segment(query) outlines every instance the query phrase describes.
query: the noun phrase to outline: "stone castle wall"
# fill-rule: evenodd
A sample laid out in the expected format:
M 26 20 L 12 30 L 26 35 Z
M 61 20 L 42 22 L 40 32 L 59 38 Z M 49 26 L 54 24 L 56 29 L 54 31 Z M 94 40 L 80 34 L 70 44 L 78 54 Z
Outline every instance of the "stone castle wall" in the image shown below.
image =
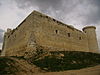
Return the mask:
M 57 48 L 60 50 L 62 48 L 66 50 L 72 50 L 76 51 L 74 50 L 78 51 L 76 50 L 83 51 L 89 51 L 88 46 L 87 36 L 83 32 L 76 29 L 70 26 L 64 25 L 63 23 L 59 22 L 54 19 L 47 19 L 50 17 L 44 16 L 40 16 L 40 15 L 36 13 L 34 17 L 34 25 L 38 26 L 37 27 L 37 33 L 35 33 L 36 40 L 38 44 L 43 46 Z
M 28 18 L 27 20 L 25 19 L 17 28 L 11 31 L 6 32 L 5 34 L 5 38 L 4 49 L 2 50 L 6 50 L 6 53 L 4 54 L 8 55 L 12 54 L 10 55 L 16 55 L 17 51 L 18 52 L 22 54 L 23 54 L 23 50 L 24 52 L 27 45 L 30 33 L 29 34 L 30 30 L 30 26 L 29 28 L 30 24 L 30 20 Z
M 5 38 L 3 50 L 5 53 L 5 55 L 12 55 L 10 56 L 15 55 L 24 55 L 25 52 L 29 52 L 33 49 L 34 50 L 36 46 L 37 45 L 42 46 L 47 49 L 50 50 L 61 50 L 78 51 L 84 51 L 88 52 L 89 50 L 87 34 L 86 33 L 76 29 L 74 27 L 67 25 L 63 24 L 63 23 L 56 20 L 45 15 L 35 11 L 29 15 L 17 28 L 11 31 L 6 32 L 5 34 Z

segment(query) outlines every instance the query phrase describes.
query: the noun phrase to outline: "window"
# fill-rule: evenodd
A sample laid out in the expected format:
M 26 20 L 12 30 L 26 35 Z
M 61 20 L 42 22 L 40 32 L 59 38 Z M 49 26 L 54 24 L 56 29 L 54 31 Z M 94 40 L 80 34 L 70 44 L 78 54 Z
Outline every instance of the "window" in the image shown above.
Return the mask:
M 68 37 L 70 37 L 70 33 L 68 33 Z
M 45 17 L 48 18 L 48 16 Z
M 55 33 L 58 34 L 58 30 L 55 30 Z
M 83 38 L 79 37 L 79 41 L 80 40 Z
M 56 21 L 54 18 L 53 21 Z

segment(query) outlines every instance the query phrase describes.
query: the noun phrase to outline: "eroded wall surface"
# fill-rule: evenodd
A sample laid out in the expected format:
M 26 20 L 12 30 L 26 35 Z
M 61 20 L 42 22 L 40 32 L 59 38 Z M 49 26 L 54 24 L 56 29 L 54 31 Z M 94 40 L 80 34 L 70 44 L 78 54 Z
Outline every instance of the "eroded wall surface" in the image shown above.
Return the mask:
M 34 24 L 36 27 L 36 32 L 34 33 L 35 35 L 37 44 L 42 45 L 40 46 L 48 47 L 50 51 L 51 50 L 69 50 L 76 51 L 74 50 L 79 51 L 86 51 L 90 50 L 88 48 L 88 44 L 87 37 L 84 32 L 81 31 L 74 28 L 74 27 L 66 25 L 47 16 L 38 14 L 39 13 L 34 13 Z
M 83 32 L 77 29 L 72 26 L 71 26 L 64 24 L 63 23 L 56 20 L 45 15 L 35 11 L 29 15 L 17 28 L 8 33 L 6 33 L 6 36 L 4 46 L 4 50 L 6 51 L 6 55 L 16 55 L 20 56 L 18 55 L 23 55 L 28 52 L 30 52 L 33 48 L 33 50 L 36 48 L 32 46 L 40 45 L 38 46 L 43 46 L 45 48 L 50 51 L 54 51 L 58 50 L 59 51 L 63 50 L 70 51 L 83 51 L 87 52 L 89 51 L 88 42 L 87 36 L 86 33 Z
M 4 41 L 5 41 L 3 50 L 5 50 L 5 55 L 9 56 L 10 54 L 10 56 L 17 55 L 23 55 L 26 49 L 28 42 L 28 40 L 30 37 L 31 32 L 30 34 L 31 22 L 30 22 L 32 17 L 32 16 L 28 18 L 23 21 L 18 27 L 13 30 L 9 32 L 7 32 L 5 33 L 5 37 Z

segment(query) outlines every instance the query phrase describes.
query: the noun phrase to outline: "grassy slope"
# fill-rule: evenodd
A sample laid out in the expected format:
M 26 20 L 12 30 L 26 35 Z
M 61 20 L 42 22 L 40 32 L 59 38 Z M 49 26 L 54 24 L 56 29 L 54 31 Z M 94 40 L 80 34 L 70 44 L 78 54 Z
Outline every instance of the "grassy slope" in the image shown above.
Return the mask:
M 12 57 L 0 57 L 0 75 L 29 75 L 27 74 L 31 75 L 31 73 L 40 72 L 41 72 L 41 69 L 40 69 L 34 65 L 29 64 L 24 58 L 20 57 L 14 57 L 16 56 Z
M 26 75 L 30 73 L 41 72 L 48 71 L 46 72 L 51 71 L 59 71 L 72 70 L 84 68 L 97 65 L 100 65 L 100 54 L 91 53 L 81 52 L 65 51 L 67 52 L 63 51 L 59 51 L 61 52 L 52 52 L 48 53 L 51 55 L 47 55 L 42 58 L 41 59 L 37 58 L 33 60 L 31 58 L 31 62 L 29 59 L 28 62 L 25 58 L 19 57 L 0 57 L 0 75 L 16 75 L 16 73 L 22 75 L 26 74 Z M 65 56 L 60 56 L 62 54 Z M 23 74 L 20 74 L 21 73 Z
M 0 75 L 11 74 L 16 72 L 17 70 L 18 72 L 18 69 L 15 65 L 15 61 L 7 57 L 0 57 Z
M 38 66 L 42 68 L 40 69 L 43 69 L 47 71 L 57 71 L 72 70 L 79 69 L 93 66 L 98 65 L 100 65 L 100 54 L 85 52 L 66 51 L 67 52 L 63 51 L 59 51 L 61 52 L 51 52 L 51 55 L 45 56 L 44 58 L 37 60 L 36 59 L 33 63 Z M 65 56 L 60 56 L 62 54 Z

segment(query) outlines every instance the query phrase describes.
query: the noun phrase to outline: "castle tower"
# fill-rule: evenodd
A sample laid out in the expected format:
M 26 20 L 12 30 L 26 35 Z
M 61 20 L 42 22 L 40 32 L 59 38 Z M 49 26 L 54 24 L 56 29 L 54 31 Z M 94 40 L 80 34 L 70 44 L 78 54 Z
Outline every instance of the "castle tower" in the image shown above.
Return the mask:
M 4 36 L 2 49 L 1 56 L 5 56 L 5 51 L 6 53 L 5 49 L 7 40 L 7 38 L 9 34 L 12 30 L 8 28 L 7 31 L 8 32 L 5 32 Z
M 93 52 L 97 53 L 98 51 L 98 46 L 96 34 L 96 30 L 95 32 L 96 27 L 94 26 L 87 26 L 83 28 L 83 31 L 86 33 L 88 41 L 89 51 L 89 52 Z

